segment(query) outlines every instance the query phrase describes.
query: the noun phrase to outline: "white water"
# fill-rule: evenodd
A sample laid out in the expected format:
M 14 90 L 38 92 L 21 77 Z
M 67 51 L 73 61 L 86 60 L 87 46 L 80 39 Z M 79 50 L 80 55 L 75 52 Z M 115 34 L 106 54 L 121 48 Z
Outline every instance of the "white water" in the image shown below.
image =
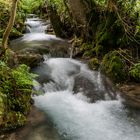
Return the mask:
M 83 95 L 84 93 L 73 94 L 73 87 L 75 83 L 75 77 L 79 75 L 85 77 L 91 81 L 92 81 L 93 85 L 94 86 L 98 84 L 97 88 L 97 92 L 101 90 L 106 90 L 102 83 L 101 76 L 96 72 L 92 72 L 83 64 L 77 61 L 70 59 L 57 58 L 57 59 L 53 58 L 45 61 L 45 62 L 48 67 L 50 71 L 50 75 L 54 82 L 51 82 L 44 85 L 45 94 L 37 97 L 34 97 L 36 106 L 45 112 L 46 112 L 52 122 L 53 122 L 62 138 L 62 140 L 140 140 L 140 128 L 135 122 L 132 118 L 128 117 L 127 111 L 122 104 L 120 100 L 116 100 L 112 101 L 111 100 L 105 101 L 100 100 L 95 103 L 90 103 L 88 98 Z M 103 91 L 106 92 L 108 91 Z
M 24 34 L 24 36 L 23 36 L 21 41 L 28 41 L 26 42 L 35 41 L 42 41 L 45 40 L 43 41 L 56 40 L 60 41 L 63 39 L 58 38 L 57 39 L 55 35 L 48 35 L 44 33 L 26 33 L 28 34 Z
M 26 23 L 25 21 L 26 26 L 30 28 L 30 32 L 35 33 L 45 33 L 46 28 L 47 30 L 47 25 L 44 25 L 44 22 L 42 21 L 38 18 L 27 18 Z
M 51 80 L 48 84 L 44 83 L 43 86 L 36 86 L 36 89 L 40 91 L 44 90 L 46 94 L 34 97 L 35 101 L 35 105 L 42 110 L 47 114 L 47 118 L 53 123 L 61 136 L 61 140 L 140 140 L 140 128 L 133 117 L 128 116 L 129 112 L 125 109 L 120 100 L 111 101 L 108 92 L 113 96 L 114 93 L 111 91 L 106 89 L 100 72 L 90 71 L 87 66 L 79 62 L 72 59 L 56 58 L 45 60 L 44 64 L 45 66 L 40 72 L 43 78 L 47 80 L 48 76 Z M 33 15 L 30 15 L 26 22 L 28 33 L 17 41 L 16 39 L 14 46 L 16 46 L 16 42 L 20 42 L 17 46 L 17 48 L 23 47 L 24 45 L 31 44 L 30 46 L 46 45 L 50 41 L 60 43 L 61 39 L 57 38 L 54 36 L 45 34 L 45 30 L 47 27 L 40 19 Z M 37 129 L 33 128 L 33 132 L 28 131 L 30 135 L 22 139 L 33 140 L 57 140 L 60 138 L 48 138 L 45 134 L 48 129 L 42 129 L 44 127 L 49 124 L 41 123 L 41 129 L 38 128 L 38 126 L 35 126 Z M 85 96 L 88 91 L 91 94 L 103 95 L 110 100 L 103 101 L 101 97 L 96 103 L 90 103 L 90 99 Z M 83 83 L 85 79 L 85 83 L 81 85 L 76 85 L 76 78 L 78 77 L 82 78 Z M 78 94 L 72 94 L 75 92 L 74 87 L 75 85 L 78 89 Z M 55 133 L 49 133 L 52 135 Z M 31 134 L 35 133 L 35 135 Z

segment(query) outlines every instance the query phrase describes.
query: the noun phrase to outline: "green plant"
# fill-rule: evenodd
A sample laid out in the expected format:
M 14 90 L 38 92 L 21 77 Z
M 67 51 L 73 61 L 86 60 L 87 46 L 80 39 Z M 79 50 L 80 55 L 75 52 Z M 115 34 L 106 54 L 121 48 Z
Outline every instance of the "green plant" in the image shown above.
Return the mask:
M 90 68 L 96 70 L 98 69 L 100 64 L 99 65 L 99 60 L 95 57 L 93 58 L 91 58 L 88 63 Z
M 37 75 L 35 75 L 29 72 L 29 67 L 24 64 L 18 66 L 18 67 L 10 69 L 12 68 L 8 67 L 6 63 L 2 61 L 0 61 L 0 89 L 1 105 L 4 106 L 4 112 L 1 111 L 1 115 L 3 116 L 4 120 L 3 124 L 2 124 L 4 127 L 19 126 L 23 125 L 26 121 L 26 116 L 31 106 L 31 98 L 33 82 L 33 78 Z M 7 115 L 8 113 L 9 115 L 9 116 Z
M 110 52 L 104 56 L 101 67 L 102 71 L 106 73 L 110 78 L 116 82 L 122 82 L 127 79 L 127 68 L 128 70 L 127 65 L 125 59 L 122 58 L 118 52 L 119 51 L 112 51 Z
M 135 80 L 140 82 L 140 62 L 138 63 L 137 63 L 133 66 L 130 68 L 129 73 L 131 77 Z
M 19 11 L 22 13 L 26 14 L 30 14 L 36 12 L 38 10 L 39 10 L 40 5 L 42 8 L 45 1 L 43 0 L 21 0 L 19 6 Z

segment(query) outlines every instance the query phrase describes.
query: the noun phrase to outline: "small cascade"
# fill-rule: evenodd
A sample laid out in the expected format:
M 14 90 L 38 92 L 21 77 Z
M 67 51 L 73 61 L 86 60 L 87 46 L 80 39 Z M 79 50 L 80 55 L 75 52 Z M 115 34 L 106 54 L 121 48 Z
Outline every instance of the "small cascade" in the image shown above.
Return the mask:
M 140 127 L 137 122 L 137 119 L 132 116 L 129 116 L 129 111 L 122 105 L 121 100 L 116 99 L 116 93 L 113 93 L 110 86 L 107 89 L 107 82 L 105 86 L 105 82 L 104 77 L 98 72 L 94 71 L 90 71 L 86 65 L 76 60 L 68 58 L 52 58 L 45 60 L 44 64 L 46 69 L 45 74 L 41 72 L 39 74 L 39 67 L 35 70 L 42 78 L 42 80 L 49 77 L 48 83 L 44 82 L 40 83 L 40 88 L 44 90 L 44 95 L 34 97 L 36 106 L 47 114 L 51 121 L 54 125 L 58 131 L 59 135 L 60 135 L 62 140 L 123 140 L 139 140 L 140 136 Z M 113 94 L 115 100 L 111 100 L 112 96 Z M 108 96 L 107 100 L 106 100 L 105 96 Z M 109 96 L 111 92 L 111 97 Z
M 26 34 L 22 37 L 11 42 L 11 48 L 18 52 L 27 53 L 33 52 L 34 50 L 38 50 L 43 49 L 43 55 L 45 51 L 44 48 L 49 49 L 51 56 L 44 55 L 44 62 L 38 66 L 32 69 L 32 73 L 33 72 L 39 75 L 35 81 L 36 85 L 34 88 L 40 93 L 41 92 L 42 94 L 38 96 L 33 97 L 35 101 L 35 106 L 44 114 L 37 114 L 40 120 L 31 126 L 29 125 L 26 131 L 28 134 L 23 137 L 20 137 L 20 140 L 88 140 L 140 140 L 140 124 L 139 115 L 137 115 L 131 111 L 127 110 L 123 104 L 121 103 L 121 99 L 117 97 L 117 91 L 115 91 L 107 78 L 98 71 L 91 71 L 87 66 L 87 65 L 79 61 L 69 58 L 63 58 L 62 59 L 63 55 L 58 54 L 59 51 L 61 54 L 63 49 L 69 50 L 69 44 L 64 40 L 53 35 L 46 34 L 45 31 L 49 25 L 35 15 L 30 14 L 26 21 Z M 61 51 L 58 50 L 62 47 Z M 55 58 L 51 58 L 52 56 Z M 71 55 L 72 58 L 72 52 Z
M 23 37 L 16 39 L 12 41 L 11 41 L 10 45 L 11 49 L 18 52 L 19 51 L 25 53 L 25 52 L 34 53 L 45 54 L 45 53 L 50 51 L 51 55 L 53 56 L 60 57 L 58 56 L 64 57 L 68 57 L 69 55 L 69 51 L 70 45 L 67 41 L 57 37 L 54 35 L 48 34 L 46 33 L 47 27 L 51 26 L 49 21 L 47 22 L 46 20 L 46 22 L 37 17 L 36 15 L 32 14 L 30 15 L 29 15 L 25 23 L 26 27 L 25 31 L 27 32 L 23 35 Z
M 44 63 L 33 71 L 40 75 L 40 82 L 43 81 L 48 78 L 50 81 L 51 82 L 44 83 L 45 91 L 46 92 L 50 91 L 54 91 L 59 90 L 57 91 L 66 90 L 74 91 L 74 93 L 77 93 L 82 92 L 92 99 L 91 100 L 91 101 L 102 100 L 100 99 L 105 100 L 105 94 L 108 94 L 108 99 L 112 99 L 108 93 L 112 92 L 111 90 L 107 90 L 110 88 L 105 88 L 103 84 L 102 78 L 100 72 L 94 71 L 89 70 L 86 65 L 78 61 L 74 60 L 70 58 L 51 58 L 44 61 Z M 114 99 L 116 98 L 116 94 L 114 94 Z M 52 89 L 49 88 L 52 87 Z
M 32 32 L 33 33 L 45 33 L 46 29 L 47 31 L 47 26 L 44 21 L 40 19 L 34 15 L 29 15 L 27 19 L 26 20 L 25 24 L 26 26 L 26 30 L 30 28 L 30 30 L 27 30 L 31 32 L 30 33 Z M 26 32 L 28 33 L 30 32 Z

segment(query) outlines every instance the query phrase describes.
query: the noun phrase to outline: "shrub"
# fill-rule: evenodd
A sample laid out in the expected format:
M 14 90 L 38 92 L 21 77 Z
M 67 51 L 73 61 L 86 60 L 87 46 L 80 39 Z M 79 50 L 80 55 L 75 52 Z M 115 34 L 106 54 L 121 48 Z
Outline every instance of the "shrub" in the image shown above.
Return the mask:
M 130 68 L 129 73 L 130 75 L 135 81 L 140 82 L 140 62 L 138 63 L 137 63 L 133 66 Z

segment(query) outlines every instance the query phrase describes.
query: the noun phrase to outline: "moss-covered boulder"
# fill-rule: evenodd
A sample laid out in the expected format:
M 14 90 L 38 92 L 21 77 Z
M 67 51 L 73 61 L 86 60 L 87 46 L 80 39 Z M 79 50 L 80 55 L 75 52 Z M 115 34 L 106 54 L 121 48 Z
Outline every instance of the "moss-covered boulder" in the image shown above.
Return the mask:
M 17 67 L 11 69 L 5 62 L 1 61 L 0 62 L 0 86 L 0 127 L 3 131 L 12 129 L 22 126 L 26 123 L 26 117 L 30 109 L 31 105 L 31 101 L 32 85 L 33 85 L 32 81 L 33 75 L 29 73 L 29 68 L 25 65 L 21 65 Z
M 125 59 L 121 56 L 120 55 L 118 52 L 119 51 L 112 51 L 108 53 L 104 56 L 101 66 L 101 70 L 110 77 L 113 81 L 118 82 L 122 82 L 128 79 L 128 66 Z
M 23 34 L 15 28 L 13 28 L 11 32 L 9 37 L 11 38 L 9 39 L 13 39 L 23 36 Z

